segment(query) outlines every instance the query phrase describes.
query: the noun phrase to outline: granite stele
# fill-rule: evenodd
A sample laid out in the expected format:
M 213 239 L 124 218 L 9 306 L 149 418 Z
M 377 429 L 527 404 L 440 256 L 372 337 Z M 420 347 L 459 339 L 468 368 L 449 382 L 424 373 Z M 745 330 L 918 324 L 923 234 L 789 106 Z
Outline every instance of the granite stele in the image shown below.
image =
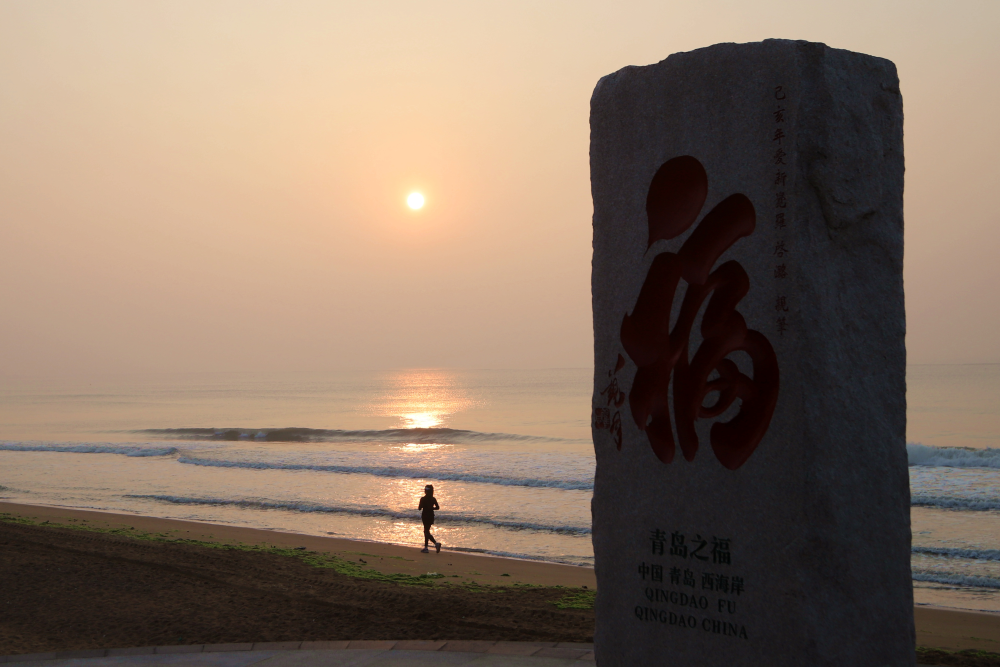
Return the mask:
M 597 464 L 593 506 L 593 536 L 598 580 L 596 654 L 599 665 L 758 666 L 911 666 L 915 661 L 905 420 L 902 103 L 895 66 L 887 60 L 800 41 L 770 40 L 751 44 L 722 44 L 672 56 L 655 65 L 623 69 L 600 80 L 592 96 L 590 153 L 594 219 L 592 288 L 596 363 L 592 418 Z

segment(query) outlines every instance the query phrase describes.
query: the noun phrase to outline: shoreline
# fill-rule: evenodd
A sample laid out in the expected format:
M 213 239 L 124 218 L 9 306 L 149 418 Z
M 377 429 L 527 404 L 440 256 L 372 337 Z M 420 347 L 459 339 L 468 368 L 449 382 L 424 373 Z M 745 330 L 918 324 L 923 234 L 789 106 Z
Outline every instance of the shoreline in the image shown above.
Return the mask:
M 163 538 L 166 545 L 175 540 L 264 546 L 288 549 L 299 548 L 332 555 L 355 563 L 364 568 L 386 574 L 404 574 L 417 577 L 431 573 L 443 575 L 436 583 L 450 583 L 497 587 L 524 586 L 596 589 L 594 569 L 583 566 L 502 557 L 491 555 L 448 551 L 421 553 L 419 547 L 277 531 L 111 512 L 40 505 L 30 505 L 0 501 L 0 514 L 23 519 L 39 524 L 49 523 L 101 532 L 120 531 L 122 536 L 150 534 Z M 1000 613 L 915 604 L 916 646 L 950 650 L 980 650 L 1000 653 Z
M 304 547 L 308 550 L 338 556 L 386 574 L 406 574 L 414 576 L 435 572 L 447 578 L 500 586 L 525 585 L 595 589 L 596 579 L 593 567 L 448 550 L 446 545 L 440 553 L 421 553 L 419 544 L 411 546 L 327 536 L 317 536 L 263 529 L 95 510 L 15 503 L 0 501 L 0 513 L 35 521 L 82 525 L 99 530 L 127 529 L 174 538 L 218 543 L 273 546 L 285 548 Z

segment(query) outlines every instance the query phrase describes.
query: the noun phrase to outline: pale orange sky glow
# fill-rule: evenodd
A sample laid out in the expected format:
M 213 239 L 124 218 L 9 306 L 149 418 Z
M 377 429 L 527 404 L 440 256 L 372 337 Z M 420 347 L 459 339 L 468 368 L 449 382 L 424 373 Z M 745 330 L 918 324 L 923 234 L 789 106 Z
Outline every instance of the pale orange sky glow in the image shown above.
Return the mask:
M 776 37 L 811 40 L 892 59 L 900 72 L 905 112 L 907 341 L 910 363 L 1000 362 L 1000 213 L 991 198 L 1000 185 L 1000 39 L 1000 2 L 981 2 L 450 2 L 54 2 L 2 0 L 0 9 L 0 376 L 62 373 L 332 369 L 342 367 L 585 367 L 593 363 L 590 305 L 591 207 L 588 158 L 590 94 L 599 77 L 628 65 L 641 65 L 712 43 Z M 405 202 L 412 191 L 425 194 L 427 205 L 415 212 Z

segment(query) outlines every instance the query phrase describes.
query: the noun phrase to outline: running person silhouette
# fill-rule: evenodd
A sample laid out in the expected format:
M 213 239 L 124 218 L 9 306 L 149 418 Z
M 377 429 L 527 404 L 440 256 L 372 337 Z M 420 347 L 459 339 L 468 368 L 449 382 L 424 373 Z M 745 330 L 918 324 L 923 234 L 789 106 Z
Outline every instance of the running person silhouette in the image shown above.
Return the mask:
M 433 495 L 434 490 L 432 485 L 425 486 L 425 494 L 419 501 L 418 509 L 421 510 L 421 516 L 424 529 L 424 534 L 425 542 L 424 547 L 421 551 L 425 553 L 429 552 L 428 547 L 428 541 L 435 543 L 436 552 L 440 553 L 441 543 L 434 538 L 430 533 L 430 529 L 434 522 L 434 511 L 441 509 Z

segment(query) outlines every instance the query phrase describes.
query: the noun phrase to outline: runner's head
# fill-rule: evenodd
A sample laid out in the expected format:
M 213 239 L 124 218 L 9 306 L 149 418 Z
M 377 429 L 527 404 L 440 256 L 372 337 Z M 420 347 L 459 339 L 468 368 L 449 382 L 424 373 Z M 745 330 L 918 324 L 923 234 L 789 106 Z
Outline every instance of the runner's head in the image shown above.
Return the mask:
M 433 495 L 434 489 L 433 485 L 428 485 L 426 486 L 425 487 L 425 494 L 429 496 Z

